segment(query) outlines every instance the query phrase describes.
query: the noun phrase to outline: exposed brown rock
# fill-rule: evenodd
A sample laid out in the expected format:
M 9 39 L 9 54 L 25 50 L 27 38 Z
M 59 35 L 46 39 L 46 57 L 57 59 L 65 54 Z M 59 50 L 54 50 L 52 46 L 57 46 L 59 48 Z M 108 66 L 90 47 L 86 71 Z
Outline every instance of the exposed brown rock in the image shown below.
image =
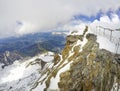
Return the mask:
M 60 91 L 93 91 L 91 90 L 98 91 L 111 91 L 111 90 L 113 86 L 114 81 L 115 83 L 115 77 L 117 82 L 116 83 L 120 84 L 120 66 L 116 60 L 115 61 L 116 56 L 110 52 L 106 50 L 102 49 L 103 50 L 99 49 L 99 45 L 96 41 L 96 36 L 92 34 L 89 34 L 85 37 L 89 40 L 88 41 L 84 47 L 83 51 L 81 52 L 79 56 L 74 57 L 72 60 L 73 62 L 70 67 L 70 70 L 62 73 L 60 76 L 60 82 L 58 84 Z
M 60 60 L 60 56 L 57 54 L 55 54 L 54 57 L 54 62 L 53 60 L 54 64 L 55 66 Z

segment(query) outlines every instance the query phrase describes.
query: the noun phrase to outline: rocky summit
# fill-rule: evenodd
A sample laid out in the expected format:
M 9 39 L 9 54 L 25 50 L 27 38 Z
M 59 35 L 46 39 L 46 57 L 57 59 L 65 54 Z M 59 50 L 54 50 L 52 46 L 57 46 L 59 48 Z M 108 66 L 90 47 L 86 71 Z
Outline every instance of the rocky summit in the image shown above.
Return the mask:
M 43 75 L 43 78 L 38 81 L 37 80 L 37 85 L 30 90 L 33 90 L 34 91 L 35 88 L 41 86 L 38 84 L 44 84 L 45 82 L 45 88 L 42 90 L 47 91 L 119 91 L 120 89 L 120 55 L 117 55 L 107 50 L 99 48 L 99 44 L 97 41 L 97 36 L 93 34 L 88 32 L 88 27 L 86 27 L 82 35 L 68 35 L 66 39 L 66 44 L 63 50 L 61 55 L 56 54 L 54 58 L 54 64 L 51 68 L 47 69 Z M 44 75 L 47 74 L 46 76 Z

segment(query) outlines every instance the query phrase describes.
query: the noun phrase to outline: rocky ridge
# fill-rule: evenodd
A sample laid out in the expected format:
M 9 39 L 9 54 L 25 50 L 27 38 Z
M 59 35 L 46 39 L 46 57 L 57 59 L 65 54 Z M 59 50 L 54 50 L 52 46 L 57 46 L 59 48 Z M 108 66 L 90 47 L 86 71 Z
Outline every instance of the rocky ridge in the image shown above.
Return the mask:
M 44 89 L 44 91 L 119 91 L 120 89 L 120 67 L 119 60 L 120 55 L 117 55 L 108 51 L 104 49 L 100 49 L 99 47 L 99 43 L 97 43 L 97 36 L 91 33 L 88 33 L 88 28 L 87 25 L 82 35 L 71 35 L 67 36 L 66 40 L 66 44 L 63 50 L 61 55 L 57 54 L 55 55 L 53 63 L 51 67 L 46 68 L 46 69 L 38 80 L 35 84 L 31 90 L 36 91 L 35 89 L 43 84 L 45 84 L 46 85 Z M 54 84 L 54 87 L 51 85 Z

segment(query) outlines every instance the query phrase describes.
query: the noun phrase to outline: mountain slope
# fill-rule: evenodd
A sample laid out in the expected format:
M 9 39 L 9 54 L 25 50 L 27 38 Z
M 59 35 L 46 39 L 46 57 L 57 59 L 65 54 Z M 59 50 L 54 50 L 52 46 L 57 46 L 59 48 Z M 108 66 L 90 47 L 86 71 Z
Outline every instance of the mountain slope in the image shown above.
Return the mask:
M 54 57 L 54 54 L 51 52 L 46 52 L 48 53 L 41 54 L 31 58 L 22 60 L 20 61 L 16 61 L 11 65 L 7 66 L 3 69 L 4 68 L 0 68 L 0 91 L 30 91 L 30 88 L 32 88 L 34 84 L 41 75 L 40 73 L 41 73 L 43 68 L 45 69 L 47 65 L 49 66 Z M 1 64 L 0 64 L 1 67 L 3 65 Z
M 5 53 L 3 52 L 8 51 L 12 52 L 17 51 L 20 55 L 25 57 L 30 56 L 34 56 L 45 51 L 45 50 L 50 51 L 58 52 L 64 47 L 65 43 L 65 36 L 67 35 L 63 34 L 65 35 L 60 34 L 62 35 L 53 35 L 52 32 L 42 32 L 44 33 L 40 32 L 42 33 L 30 34 L 18 37 L 13 37 L 4 39 L 0 39 L 0 53 Z
M 118 91 L 120 86 L 119 84 L 120 82 L 120 78 L 119 80 L 120 74 L 120 66 L 118 60 L 119 62 L 119 56 L 112 53 L 104 49 L 100 49 L 99 47 L 99 43 L 97 41 L 97 36 L 93 34 L 89 33 L 88 32 L 87 34 L 88 30 L 87 26 L 82 35 L 75 35 L 73 34 L 67 37 L 65 48 L 63 49 L 62 54 L 62 55 L 55 58 L 58 58 L 54 60 L 55 62 L 52 68 L 48 70 L 44 73 L 43 78 L 42 78 L 37 81 L 37 85 L 39 85 L 34 87 L 30 90 L 36 91 L 40 91 L 38 90 L 45 91 L 88 91 L 106 91 L 104 90 L 111 91 Z

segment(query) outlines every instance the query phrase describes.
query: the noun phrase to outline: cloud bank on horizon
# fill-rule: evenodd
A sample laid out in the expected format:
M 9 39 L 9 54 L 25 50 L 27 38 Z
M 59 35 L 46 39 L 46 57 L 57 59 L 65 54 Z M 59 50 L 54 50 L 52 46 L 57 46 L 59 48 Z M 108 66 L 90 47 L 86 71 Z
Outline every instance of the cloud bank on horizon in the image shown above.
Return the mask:
M 83 17 L 79 17 L 80 20 L 78 21 L 84 22 L 91 22 L 91 19 L 93 23 L 97 22 L 101 22 L 101 24 L 103 24 L 107 26 L 112 26 L 112 28 L 114 28 L 118 27 L 119 24 L 120 26 L 120 1 L 118 0 L 103 0 L 105 1 L 99 0 L 76 0 L 34 0 L 0 0 L 0 38 L 18 35 L 28 34 L 29 33 L 33 33 L 41 31 L 49 30 L 54 28 L 60 24 L 67 24 L 70 20 L 70 22 L 78 19 L 75 19 L 75 16 L 79 16 L 82 15 Z M 84 21 L 83 18 L 87 19 Z M 102 12 L 102 14 L 98 14 L 101 12 Z M 109 14 L 106 13 L 110 12 L 109 13 Z M 87 18 L 85 18 L 86 15 Z

